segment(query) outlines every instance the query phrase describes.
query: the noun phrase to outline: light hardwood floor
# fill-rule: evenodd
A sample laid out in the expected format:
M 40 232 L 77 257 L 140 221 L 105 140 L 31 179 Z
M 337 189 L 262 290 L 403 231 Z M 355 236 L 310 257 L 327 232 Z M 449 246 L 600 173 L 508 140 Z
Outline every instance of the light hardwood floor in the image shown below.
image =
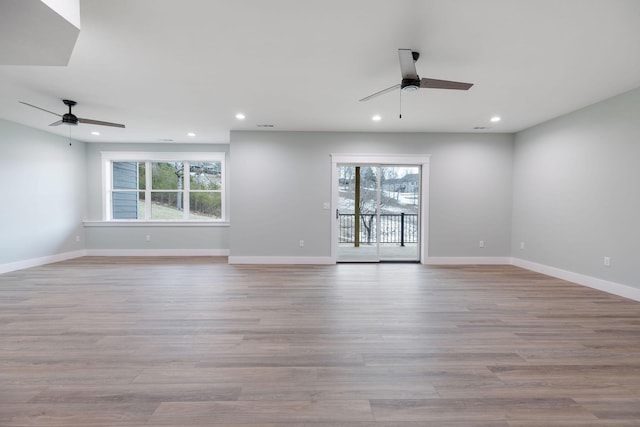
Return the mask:
M 229 266 L 224 258 L 93 258 L 89 257 L 0 275 L 0 426 L 128 427 L 281 426 L 333 427 L 490 426 L 640 426 L 640 303 L 628 300 L 509 266 L 428 267 L 417 264 L 367 264 L 327 266 Z

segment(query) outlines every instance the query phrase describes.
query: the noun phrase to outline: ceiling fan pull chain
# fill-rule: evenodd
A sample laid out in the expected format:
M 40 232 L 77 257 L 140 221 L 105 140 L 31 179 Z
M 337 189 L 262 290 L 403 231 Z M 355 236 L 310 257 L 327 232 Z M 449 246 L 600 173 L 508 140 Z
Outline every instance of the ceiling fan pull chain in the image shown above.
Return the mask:
M 399 93 L 399 119 L 402 119 L 402 90 L 400 90 Z

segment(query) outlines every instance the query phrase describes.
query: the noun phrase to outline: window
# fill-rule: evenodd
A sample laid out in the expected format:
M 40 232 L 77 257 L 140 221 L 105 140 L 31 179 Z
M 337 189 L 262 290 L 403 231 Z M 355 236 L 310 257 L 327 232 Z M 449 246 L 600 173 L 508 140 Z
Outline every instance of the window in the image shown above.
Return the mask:
M 105 209 L 104 216 L 106 220 L 179 221 L 225 221 L 224 196 L 224 163 L 225 153 L 129 153 L 103 152 L 104 205 Z

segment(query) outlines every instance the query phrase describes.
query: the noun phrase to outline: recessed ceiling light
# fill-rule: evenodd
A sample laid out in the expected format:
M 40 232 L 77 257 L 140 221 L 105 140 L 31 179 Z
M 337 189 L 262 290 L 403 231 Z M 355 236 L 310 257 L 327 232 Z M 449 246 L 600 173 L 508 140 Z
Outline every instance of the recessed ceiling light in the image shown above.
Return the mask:
M 381 116 L 379 115 L 374 115 L 372 118 L 373 121 L 379 121 L 381 120 Z
M 95 136 L 99 136 L 100 134 L 100 132 L 94 131 L 92 131 L 91 134 Z
M 498 116 L 494 116 L 489 120 L 494 123 L 501 121 L 501 118 Z
M 187 135 L 190 137 L 194 137 L 197 135 L 193 132 L 189 132 Z
M 237 113 L 235 117 L 239 120 L 243 120 L 245 119 L 245 115 L 242 113 Z

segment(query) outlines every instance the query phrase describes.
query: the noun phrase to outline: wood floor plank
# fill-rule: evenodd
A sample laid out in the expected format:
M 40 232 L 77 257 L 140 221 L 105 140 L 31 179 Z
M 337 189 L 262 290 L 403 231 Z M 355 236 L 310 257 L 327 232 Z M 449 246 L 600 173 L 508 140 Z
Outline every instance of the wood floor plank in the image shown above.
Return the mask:
M 596 416 L 586 410 L 571 399 L 512 399 L 506 398 L 496 399 L 484 398 L 446 399 L 401 400 L 372 400 L 371 403 L 376 420 L 385 421 L 415 421 L 432 422 L 440 420 L 473 420 L 496 421 L 512 419 L 585 420 L 596 420 Z
M 318 422 L 322 423 L 337 422 L 374 421 L 369 400 L 323 400 L 321 401 L 249 401 L 227 402 L 169 402 L 160 404 L 149 422 L 158 424 L 167 423 L 177 423 L 185 419 L 203 422 L 209 420 L 215 423 L 230 423 L 273 422 L 278 423 L 301 422 Z
M 105 385 L 98 386 L 94 385 L 75 385 L 62 385 L 50 386 L 33 395 L 27 402 L 32 403 L 56 403 L 91 404 L 116 402 L 121 403 L 131 403 L 200 401 L 230 401 L 237 400 L 241 391 L 241 387 L 219 386 L 204 384 L 183 384 L 156 386 L 130 384 L 125 387 L 121 386 Z
M 217 422 L 213 420 L 210 420 L 203 424 L 189 424 L 190 427 L 290 427 L 510 427 L 507 422 L 491 421 L 492 422 L 474 421 L 469 422 L 461 421 L 439 421 L 436 423 L 412 422 L 376 422 L 374 421 L 364 422 L 286 422 L 270 423 L 272 422 L 240 423 Z M 184 427 L 184 424 L 156 424 L 160 427 Z M 139 425 L 122 425 L 118 427 L 139 427 Z
M 640 420 L 603 420 L 600 419 L 596 420 L 578 420 L 574 421 L 568 420 L 517 420 L 508 422 L 509 427 L 640 427 Z
M 16 403 L 26 403 L 39 394 L 47 387 L 43 386 L 37 386 L 20 384 L 16 385 L 3 384 L 0 388 L 0 404 L 6 405 Z
M 359 400 L 382 399 L 412 399 L 435 398 L 441 397 L 434 386 L 425 381 L 415 382 L 411 384 L 405 382 L 383 383 L 378 381 L 372 382 L 336 381 L 327 383 L 309 382 L 302 384 L 294 384 L 254 383 L 244 386 L 238 400 L 254 401 L 259 400 Z
M 71 426 L 101 427 L 112 426 L 118 426 L 122 424 L 137 425 L 145 425 L 157 408 L 157 403 L 137 403 L 132 404 L 112 403 L 89 404 L 57 403 L 53 404 L 49 403 L 16 404 L 8 405 L 0 404 L 0 424 L 4 427 L 14 427 L 31 426 L 35 427 L 46 426 L 66 427 Z
M 0 426 L 129 427 L 157 426 L 314 427 L 524 427 L 543 426 L 566 427 L 640 427 L 640 307 L 639 303 L 511 266 L 427 266 L 416 264 L 371 264 L 320 266 L 232 266 L 220 257 L 109 258 L 86 257 L 0 275 Z
M 640 396 L 628 397 L 611 397 L 594 399 L 592 398 L 579 398 L 575 400 L 583 407 L 597 416 L 600 420 L 623 420 L 636 421 L 640 420 Z

